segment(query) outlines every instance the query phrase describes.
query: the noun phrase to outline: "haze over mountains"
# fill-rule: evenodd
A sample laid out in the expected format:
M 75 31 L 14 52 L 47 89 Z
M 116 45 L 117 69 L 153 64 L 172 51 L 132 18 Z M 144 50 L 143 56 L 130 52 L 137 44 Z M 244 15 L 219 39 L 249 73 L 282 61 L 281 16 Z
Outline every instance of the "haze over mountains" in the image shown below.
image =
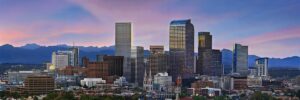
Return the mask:
M 7 44 L 5 45 L 0 46 L 0 63 L 17 63 L 36 64 L 40 64 L 42 63 L 51 61 L 51 55 L 53 51 L 62 50 L 66 50 L 73 46 L 63 45 L 65 44 L 53 46 L 42 46 L 35 44 L 27 44 L 23 46 L 19 47 L 15 47 L 11 45 Z M 91 46 L 87 47 L 79 46 L 80 50 L 80 57 L 86 56 L 90 58 L 91 59 L 95 59 L 96 55 L 98 54 L 102 54 L 113 55 L 114 53 L 114 46 L 95 47 Z M 271 58 L 269 59 L 269 63 L 270 67 L 275 67 L 296 68 L 300 68 L 300 57 L 296 56 L 291 56 L 293 57 L 281 58 Z M 225 68 L 227 68 L 231 66 L 232 60 L 232 51 L 227 49 L 223 49 L 222 52 L 222 60 Z M 256 55 L 249 55 L 248 58 L 248 63 L 249 67 L 254 67 L 255 61 L 256 58 L 260 57 Z M 145 55 L 147 56 L 149 55 L 149 51 L 145 49 Z

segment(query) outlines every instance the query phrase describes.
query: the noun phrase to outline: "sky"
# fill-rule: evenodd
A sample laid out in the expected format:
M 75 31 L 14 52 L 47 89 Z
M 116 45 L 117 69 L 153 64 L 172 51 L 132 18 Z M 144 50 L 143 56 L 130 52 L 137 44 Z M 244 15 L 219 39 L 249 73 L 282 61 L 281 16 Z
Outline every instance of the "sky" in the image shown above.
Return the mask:
M 249 46 L 249 54 L 253 54 L 266 57 L 279 57 L 300 56 L 300 0 L 0 0 L 0 45 L 9 44 L 16 46 L 21 46 L 30 43 L 34 43 L 47 46 L 51 45 L 64 44 L 72 45 L 73 44 L 83 46 L 109 46 L 114 45 L 115 39 L 115 22 L 131 22 L 133 29 L 133 38 L 132 42 L 134 46 L 142 46 L 146 49 L 149 49 L 149 45 L 164 45 L 166 50 L 168 50 L 169 38 L 169 25 L 172 20 L 183 19 L 191 19 L 195 29 L 195 51 L 197 51 L 198 44 L 197 37 L 198 32 L 205 31 L 211 32 L 213 36 L 213 49 L 232 49 L 234 43 L 238 43 Z

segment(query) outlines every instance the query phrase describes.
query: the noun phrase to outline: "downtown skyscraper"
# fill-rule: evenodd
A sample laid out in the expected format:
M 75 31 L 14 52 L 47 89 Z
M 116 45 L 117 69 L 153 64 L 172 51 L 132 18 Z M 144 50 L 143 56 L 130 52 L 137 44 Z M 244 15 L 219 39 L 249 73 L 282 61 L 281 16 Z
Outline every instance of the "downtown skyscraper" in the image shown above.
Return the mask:
M 244 46 L 240 44 L 235 44 L 233 50 L 233 62 L 232 66 L 233 64 L 232 71 L 234 73 L 238 73 L 243 76 L 246 76 L 248 73 L 248 46 Z
M 177 77 L 187 78 L 191 78 L 190 77 L 193 72 L 194 64 L 194 27 L 190 19 L 186 19 L 188 20 L 175 20 L 171 21 L 170 25 L 169 36 L 169 50 L 170 58 L 169 56 L 170 72 L 174 81 Z
M 131 79 L 131 63 L 130 58 L 131 60 L 131 54 L 132 38 L 131 39 L 132 32 L 131 23 L 129 22 L 122 22 L 120 23 L 116 23 L 115 26 L 115 56 L 122 56 L 124 57 L 123 66 L 123 74 L 126 78 L 126 79 L 130 81 Z
M 221 54 L 220 50 L 212 49 L 212 35 L 209 33 L 211 32 L 199 32 L 198 35 L 198 56 L 196 68 L 196 73 L 202 75 L 219 76 L 220 76 L 223 74 L 222 65 L 222 52 Z

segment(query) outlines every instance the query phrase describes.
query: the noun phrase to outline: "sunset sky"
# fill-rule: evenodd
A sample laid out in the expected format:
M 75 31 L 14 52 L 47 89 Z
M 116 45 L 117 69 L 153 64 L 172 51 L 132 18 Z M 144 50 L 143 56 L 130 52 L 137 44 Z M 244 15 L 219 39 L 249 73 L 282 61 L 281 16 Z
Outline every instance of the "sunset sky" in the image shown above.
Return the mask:
M 114 25 L 117 22 L 132 22 L 133 32 L 133 45 L 140 46 L 144 46 L 146 50 L 151 45 L 164 45 L 168 51 L 169 37 L 169 25 L 171 20 L 182 19 L 191 19 L 195 29 L 195 52 L 198 46 L 197 39 L 197 35 L 199 31 L 209 31 L 213 36 L 213 48 L 218 49 L 226 48 L 231 50 L 234 43 L 239 43 L 249 46 L 249 54 L 253 54 L 261 56 L 277 57 L 300 56 L 300 0 L 0 0 L 0 45 L 7 44 L 11 44 L 15 46 L 21 46 L 30 43 L 36 43 L 42 45 L 72 44 L 74 41 L 76 45 L 87 46 L 109 46 L 114 45 L 115 32 Z

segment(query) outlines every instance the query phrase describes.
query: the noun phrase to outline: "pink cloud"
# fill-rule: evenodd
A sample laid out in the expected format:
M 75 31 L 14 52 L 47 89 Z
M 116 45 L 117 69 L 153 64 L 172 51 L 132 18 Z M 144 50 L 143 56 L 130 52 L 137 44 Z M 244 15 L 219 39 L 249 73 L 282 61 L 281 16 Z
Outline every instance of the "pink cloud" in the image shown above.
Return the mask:
M 259 35 L 255 35 L 252 37 L 246 38 L 240 41 L 242 43 L 252 45 L 268 42 L 279 40 L 283 40 L 291 38 L 300 38 L 300 27 L 289 27 L 291 28 L 287 28 L 280 30 L 272 31 L 274 32 L 263 33 Z

